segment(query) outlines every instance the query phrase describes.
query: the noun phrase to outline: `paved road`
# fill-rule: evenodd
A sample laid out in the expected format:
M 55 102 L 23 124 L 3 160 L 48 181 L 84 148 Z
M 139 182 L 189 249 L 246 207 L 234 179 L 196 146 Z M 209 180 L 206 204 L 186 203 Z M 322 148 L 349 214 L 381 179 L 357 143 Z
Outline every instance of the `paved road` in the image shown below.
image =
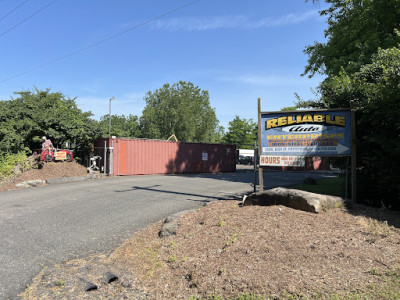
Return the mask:
M 48 185 L 41 187 L 14 191 L 0 192 L 0 299 L 16 299 L 18 294 L 23 291 L 32 278 L 46 265 L 52 264 L 79 257 L 85 257 L 95 253 L 108 253 L 139 229 L 179 211 L 199 207 L 205 202 L 230 197 L 238 197 L 253 190 L 250 184 L 255 176 L 251 172 L 243 169 L 235 173 L 194 175 L 146 176 L 117 177 L 81 182 Z M 266 188 L 293 184 L 302 181 L 307 173 L 286 173 L 274 172 L 265 174 L 264 184 Z M 321 178 L 328 175 L 312 175 Z

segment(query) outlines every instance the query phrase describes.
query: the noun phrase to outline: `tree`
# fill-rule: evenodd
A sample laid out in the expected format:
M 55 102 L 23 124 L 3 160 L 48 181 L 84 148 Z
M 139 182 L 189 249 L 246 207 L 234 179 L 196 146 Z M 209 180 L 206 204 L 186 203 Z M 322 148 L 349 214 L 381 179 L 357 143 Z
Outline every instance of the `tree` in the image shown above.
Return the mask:
M 140 133 L 138 117 L 131 114 L 127 116 L 123 115 L 122 116 L 114 115 L 111 116 L 111 134 L 112 136 L 132 138 L 139 137 Z M 108 114 L 101 117 L 99 123 L 99 127 L 101 134 L 101 136 L 106 137 L 109 135 L 109 116 Z
M 308 46 L 305 51 L 309 56 L 308 64 L 305 69 L 305 74 L 313 75 L 317 72 L 328 75 L 318 88 L 320 99 L 305 101 L 298 101 L 297 106 L 303 108 L 309 107 L 316 108 L 341 108 L 350 106 L 350 100 L 354 103 L 356 110 L 358 201 L 378 206 L 382 203 L 395 208 L 399 208 L 400 184 L 398 177 L 399 168 L 396 160 L 400 155 L 399 139 L 400 135 L 399 115 L 400 57 L 398 45 L 400 41 L 399 29 L 400 19 L 400 2 L 396 0 L 325 0 L 332 6 L 319 13 L 328 17 L 328 28 L 325 32 L 327 43 L 316 43 L 312 46 Z
M 378 48 L 386 49 L 396 46 L 400 41 L 399 31 L 400 17 L 400 2 L 397 0 L 325 0 L 325 2 L 332 5 L 327 9 L 320 11 L 320 16 L 327 16 L 328 27 L 325 31 L 326 43 L 315 42 L 314 44 L 306 47 L 305 52 L 309 57 L 307 66 L 304 73 L 312 76 L 317 72 L 329 75 L 337 75 L 343 69 L 349 73 L 353 73 L 359 70 L 362 65 L 370 63 L 372 55 L 377 52 Z
M 400 166 L 397 162 L 400 154 L 400 48 L 380 49 L 377 54 L 372 56 L 372 63 L 361 67 L 360 71 L 350 75 L 344 71 L 337 76 L 329 77 L 321 87 L 321 101 L 329 106 L 348 107 L 349 101 L 353 101 L 356 110 L 358 159 L 359 171 L 359 194 L 365 202 L 378 206 L 382 203 L 400 210 L 400 184 L 399 180 Z
M 242 120 L 239 116 L 235 116 L 234 120 L 230 121 L 229 124 L 228 131 L 225 135 L 223 140 L 227 143 L 233 144 L 244 145 L 240 147 L 251 149 L 253 148 L 253 146 L 257 139 L 257 132 L 258 130 L 257 123 L 250 119 L 248 120 L 244 118 Z
M 167 83 L 161 88 L 153 92 L 149 91 L 145 97 L 146 105 L 140 119 L 140 124 L 142 137 L 158 139 L 167 139 L 170 135 L 175 134 L 180 141 L 193 142 L 213 142 L 217 137 L 219 129 L 220 130 L 214 109 L 210 105 L 209 96 L 208 91 L 203 90 L 189 82 L 181 81 L 172 85 Z
M 293 111 L 297 110 L 297 106 L 293 106 L 291 107 L 284 107 L 280 110 L 283 111 Z
M 82 112 L 77 106 L 74 99 L 67 98 L 61 93 L 50 93 L 49 89 L 42 91 L 35 88 L 35 92 L 27 91 L 16 92 L 17 98 L 0 102 L 0 150 L 11 153 L 16 153 L 27 148 L 31 150 L 36 149 L 41 147 L 41 136 L 46 136 L 52 139 L 54 146 L 61 146 L 65 141 L 73 142 L 81 148 L 89 148 L 94 139 L 98 136 L 97 122 L 90 118 L 92 114 L 89 112 Z

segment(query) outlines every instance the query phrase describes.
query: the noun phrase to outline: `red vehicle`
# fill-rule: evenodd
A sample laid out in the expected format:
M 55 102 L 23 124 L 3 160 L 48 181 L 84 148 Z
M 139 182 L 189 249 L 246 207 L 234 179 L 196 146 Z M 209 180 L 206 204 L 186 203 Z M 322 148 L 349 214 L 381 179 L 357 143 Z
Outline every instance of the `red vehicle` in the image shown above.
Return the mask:
M 72 162 L 74 158 L 73 159 L 73 154 L 71 151 L 64 149 L 60 150 L 56 149 L 51 149 L 49 150 L 43 150 L 41 153 L 40 158 L 41 156 L 41 161 L 49 162 L 54 161 L 63 161 Z

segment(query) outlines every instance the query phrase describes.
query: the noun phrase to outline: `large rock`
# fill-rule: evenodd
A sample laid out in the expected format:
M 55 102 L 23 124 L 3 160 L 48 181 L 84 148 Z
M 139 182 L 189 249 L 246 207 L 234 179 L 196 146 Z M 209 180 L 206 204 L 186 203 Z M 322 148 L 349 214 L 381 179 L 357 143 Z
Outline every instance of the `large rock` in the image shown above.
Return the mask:
M 16 184 L 15 186 L 18 188 L 26 188 L 40 186 L 45 184 L 46 182 L 43 180 L 29 180 L 31 181 L 27 181 L 20 183 Z
M 342 207 L 345 202 L 343 198 L 339 197 L 319 194 L 298 190 L 279 187 L 258 193 L 252 194 L 245 199 L 243 205 L 259 205 L 263 206 L 276 205 L 281 205 L 309 212 L 319 213 L 328 209 Z

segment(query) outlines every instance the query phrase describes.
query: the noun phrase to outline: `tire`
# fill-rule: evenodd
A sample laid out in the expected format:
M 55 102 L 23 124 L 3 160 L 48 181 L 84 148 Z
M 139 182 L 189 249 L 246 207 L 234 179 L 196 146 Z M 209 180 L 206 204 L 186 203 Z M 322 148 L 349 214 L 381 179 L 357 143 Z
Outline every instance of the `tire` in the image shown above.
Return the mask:
M 66 160 L 67 162 L 71 162 L 72 160 L 72 155 L 71 154 L 67 154 L 66 156 Z
M 45 156 L 45 161 L 47 162 L 51 162 L 53 158 L 52 157 L 51 155 L 47 154 Z

